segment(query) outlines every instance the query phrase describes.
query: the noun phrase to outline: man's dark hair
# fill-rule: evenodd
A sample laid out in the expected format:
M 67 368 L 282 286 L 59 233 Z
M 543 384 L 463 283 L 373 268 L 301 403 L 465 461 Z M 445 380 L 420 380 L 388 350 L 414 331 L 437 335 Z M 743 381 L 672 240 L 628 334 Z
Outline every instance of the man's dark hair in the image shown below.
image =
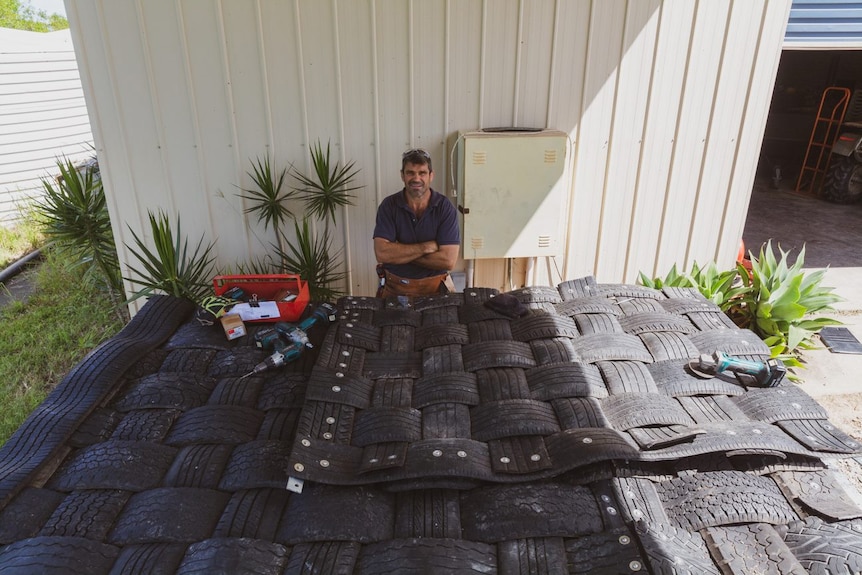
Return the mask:
M 406 151 L 402 156 L 402 166 L 401 171 L 403 172 L 405 167 L 408 163 L 410 164 L 427 165 L 429 172 L 433 172 L 432 162 L 430 154 L 425 150 L 416 148 Z

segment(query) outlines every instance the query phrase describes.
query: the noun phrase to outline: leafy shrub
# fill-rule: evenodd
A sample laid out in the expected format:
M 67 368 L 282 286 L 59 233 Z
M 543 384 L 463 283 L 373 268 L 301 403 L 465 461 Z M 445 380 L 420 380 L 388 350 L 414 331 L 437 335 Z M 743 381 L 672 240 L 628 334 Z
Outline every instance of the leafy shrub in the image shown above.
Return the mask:
M 114 290 L 122 292 L 120 268 L 105 196 L 97 164 L 91 163 L 77 168 L 67 157 L 56 161 L 60 174 L 55 180 L 42 178 L 44 197 L 35 203 L 36 208 L 44 220 L 46 236 L 80 265 L 85 266 L 85 277 L 101 277 Z
M 155 251 L 150 250 L 144 241 L 130 228 L 136 247 L 126 246 L 141 264 L 140 268 L 129 266 L 134 276 L 125 278 L 132 283 L 142 286 L 127 300 L 130 302 L 153 293 L 160 292 L 177 297 L 185 298 L 197 303 L 212 290 L 213 264 L 212 243 L 203 248 L 203 238 L 200 239 L 193 252 L 190 252 L 187 238 L 183 238 L 179 215 L 176 220 L 176 233 L 175 235 L 167 215 L 160 210 L 157 215 L 148 212 Z

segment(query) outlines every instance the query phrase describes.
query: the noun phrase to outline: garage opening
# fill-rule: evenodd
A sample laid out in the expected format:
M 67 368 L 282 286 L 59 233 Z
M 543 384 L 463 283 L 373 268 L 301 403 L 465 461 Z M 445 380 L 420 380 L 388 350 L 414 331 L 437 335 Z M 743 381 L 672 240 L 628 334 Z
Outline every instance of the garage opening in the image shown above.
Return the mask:
M 797 186 L 824 89 L 831 86 L 848 88 L 852 98 L 853 90 L 862 89 L 862 50 L 799 50 L 785 49 L 781 57 L 743 236 L 746 250 L 758 255 L 760 248 L 766 241 L 772 240 L 773 248 L 779 247 L 796 255 L 805 246 L 805 267 L 862 267 L 862 253 L 858 248 L 862 243 L 862 203 L 835 203 L 828 201 L 823 192 L 823 175 L 811 187 L 805 179 L 797 193 Z M 848 120 L 852 114 L 848 105 Z M 856 184 L 862 189 L 862 180 Z

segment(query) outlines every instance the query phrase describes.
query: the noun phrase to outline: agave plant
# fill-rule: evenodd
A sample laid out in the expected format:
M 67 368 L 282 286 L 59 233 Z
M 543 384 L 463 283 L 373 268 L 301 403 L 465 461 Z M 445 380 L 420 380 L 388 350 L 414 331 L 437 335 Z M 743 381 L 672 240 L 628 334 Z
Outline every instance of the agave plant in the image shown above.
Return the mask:
M 354 168 L 354 161 L 341 166 L 339 162 L 332 163 L 329 143 L 324 151 L 319 141 L 311 147 L 310 151 L 314 173 L 313 177 L 307 176 L 293 169 L 292 175 L 299 182 L 300 187 L 296 190 L 306 206 L 307 214 L 324 221 L 328 229 L 329 222 L 335 223 L 335 214 L 338 207 L 353 205 L 352 201 L 353 197 L 349 192 L 357 190 L 362 187 L 353 185 L 353 181 L 359 170 Z
M 294 190 L 282 191 L 287 169 L 282 169 L 279 173 L 274 173 L 268 155 L 263 160 L 259 159 L 253 162 L 253 172 L 247 172 L 258 189 L 241 189 L 244 193 L 239 196 L 249 201 L 251 205 L 243 211 L 247 214 L 256 214 L 259 222 L 263 223 L 265 229 L 272 228 L 276 230 L 276 235 L 280 250 L 284 250 L 283 235 L 279 232 L 279 228 L 288 218 L 292 218 L 293 214 L 286 205 L 286 201 L 294 195 Z
M 281 261 L 288 272 L 297 274 L 308 282 L 311 299 L 315 301 L 332 301 L 342 294 L 332 285 L 344 279 L 345 274 L 339 271 L 341 264 L 339 251 L 334 254 L 331 251 L 331 238 L 328 230 L 324 229 L 322 235 L 314 234 L 309 225 L 309 218 L 305 217 L 301 224 L 294 220 L 296 242 L 287 242 L 288 252 L 278 251 L 277 256 Z
M 807 273 L 803 271 L 805 247 L 801 249 L 798 257 L 792 265 L 788 264 L 788 253 L 779 247 L 780 258 L 776 258 L 770 241 L 762 246 L 759 257 L 751 257 L 752 266 L 751 275 L 742 274 L 743 284 L 751 289 L 743 296 L 740 308 L 748 320 L 748 327 L 758 334 L 770 348 L 772 357 L 781 358 L 788 366 L 801 367 L 798 355 L 800 350 L 816 348 L 813 338 L 824 326 L 841 325 L 840 321 L 826 317 L 812 317 L 812 314 L 833 310 L 832 305 L 844 299 L 833 292 L 833 288 L 821 286 L 826 270 L 818 270 Z
M 699 292 L 725 312 L 737 305 L 750 288 L 740 282 L 738 270 L 719 271 L 714 261 L 702 267 L 697 262 L 693 262 L 691 270 L 683 273 L 679 273 L 675 264 L 664 278 L 648 278 L 642 271 L 639 275 L 639 282 L 647 287 L 658 289 L 665 287 L 686 287 L 697 288 Z
M 213 254 L 213 243 L 203 247 L 203 237 L 191 253 L 187 239 L 183 239 L 179 215 L 176 220 L 176 236 L 167 215 L 160 210 L 158 214 L 148 213 L 155 251 L 151 250 L 141 238 L 130 228 L 136 247 L 126 246 L 140 263 L 142 268 L 129 266 L 134 276 L 126 278 L 131 283 L 141 286 L 127 302 L 158 292 L 188 299 L 197 303 L 211 291 L 212 287 L 208 282 L 212 277 Z
M 44 192 L 43 198 L 35 204 L 45 223 L 45 235 L 61 249 L 69 253 L 78 264 L 87 266 L 87 275 L 101 275 L 112 290 L 122 291 L 121 274 L 104 191 L 98 172 L 98 166 L 92 163 L 78 168 L 67 157 L 56 161 L 60 174 L 56 180 L 42 178 L 42 185 Z

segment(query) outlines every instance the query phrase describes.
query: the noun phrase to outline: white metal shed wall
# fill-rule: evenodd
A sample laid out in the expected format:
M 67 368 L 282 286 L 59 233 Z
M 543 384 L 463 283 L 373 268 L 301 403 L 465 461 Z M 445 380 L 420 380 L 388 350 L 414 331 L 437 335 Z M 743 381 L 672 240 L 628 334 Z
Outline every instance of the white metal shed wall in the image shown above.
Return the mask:
M 65 156 L 74 161 L 92 155 L 93 139 L 69 30 L 50 33 L 40 33 L 0 28 L 0 223 L 11 223 L 20 217 L 19 204 L 24 200 L 41 195 L 41 178 L 57 174 L 56 157 Z
M 245 216 L 237 187 L 249 187 L 250 160 L 270 153 L 277 165 L 309 170 L 308 143 L 332 141 L 339 159 L 356 161 L 363 190 L 338 225 L 338 243 L 344 245 L 351 293 L 371 295 L 376 283 L 371 237 L 377 202 L 399 187 L 400 152 L 412 146 L 426 147 L 434 156 L 437 190 L 446 189 L 448 136 L 458 131 L 501 126 L 525 126 L 565 130 L 571 138 L 568 248 L 535 281 L 546 284 L 593 273 L 601 281 L 634 281 L 638 272 L 663 273 L 671 266 L 716 260 L 724 266 L 733 263 L 745 217 L 791 0 L 336 0 L 78 0 L 67 2 L 118 243 L 131 241 L 127 226 L 142 230 L 148 209 L 182 214 L 184 229 L 194 241 L 202 234 L 217 242 L 220 262 L 225 265 L 263 253 L 274 238 Z M 504 264 L 496 259 L 477 262 L 476 285 L 502 287 Z M 131 255 L 121 247 L 122 261 Z

